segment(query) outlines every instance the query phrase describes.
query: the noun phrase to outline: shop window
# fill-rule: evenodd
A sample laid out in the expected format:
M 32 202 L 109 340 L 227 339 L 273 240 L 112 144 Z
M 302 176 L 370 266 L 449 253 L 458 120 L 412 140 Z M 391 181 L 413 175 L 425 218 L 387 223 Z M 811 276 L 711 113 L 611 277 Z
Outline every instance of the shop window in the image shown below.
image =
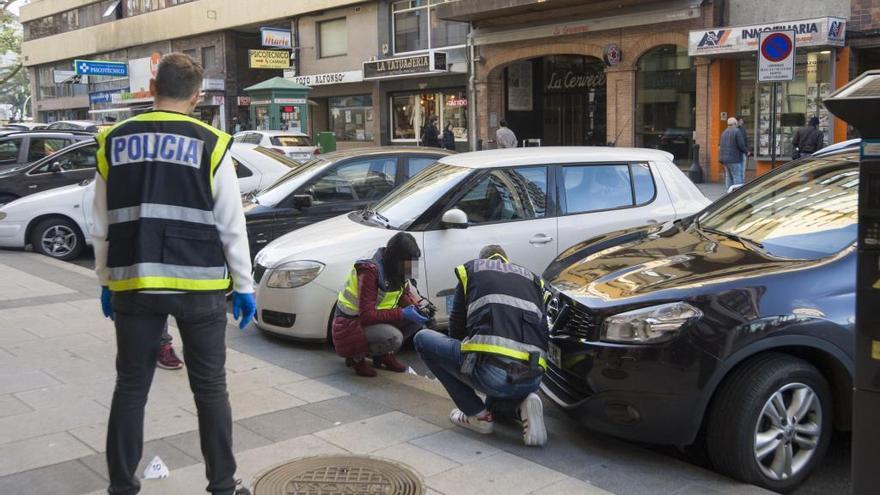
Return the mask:
M 438 130 L 442 132 L 447 124 L 452 124 L 452 130 L 457 141 L 467 141 L 467 103 L 466 93 L 462 90 L 446 90 L 446 91 L 393 95 L 391 99 L 391 112 L 392 140 L 399 141 L 416 141 L 421 137 L 423 128 L 430 118 L 434 116 L 438 117 Z
M 660 149 L 673 154 L 675 163 L 681 168 L 687 168 L 692 161 L 693 135 L 695 129 L 696 93 L 696 72 L 686 48 L 673 45 L 664 45 L 653 49 L 639 59 L 637 73 L 636 108 L 636 144 L 640 147 Z
M 335 133 L 337 141 L 351 141 L 360 142 L 373 140 L 373 108 L 372 95 L 362 96 L 334 97 L 328 98 L 329 114 L 329 129 Z
M 573 214 L 615 209 L 633 206 L 633 191 L 630 173 L 628 165 L 589 165 L 563 167 L 563 180 L 566 197 L 564 213 Z
M 323 21 L 318 23 L 319 42 L 319 57 L 322 58 L 346 55 L 348 42 L 346 18 L 340 18 L 338 19 Z
M 299 106 L 284 106 L 280 108 L 280 129 L 295 132 L 302 132 L 302 123 L 301 110 Z
M 465 44 L 468 27 L 467 23 L 448 21 L 439 18 L 436 14 L 436 7 L 430 6 L 442 3 L 447 0 L 433 0 L 429 2 L 420 0 L 396 1 L 392 6 L 392 17 L 394 49 L 395 53 L 402 53 L 418 51 L 450 46 L 460 46 Z
M 201 47 L 201 53 L 202 67 L 207 71 L 212 71 L 216 68 L 215 47 L 213 46 Z
M 268 130 L 271 128 L 270 117 L 270 110 L 268 106 L 257 106 L 254 111 L 255 119 L 255 126 L 256 130 Z
M 462 197 L 455 206 L 466 213 L 470 224 L 481 224 L 540 218 L 546 217 L 547 167 L 525 167 L 513 169 L 493 171 Z

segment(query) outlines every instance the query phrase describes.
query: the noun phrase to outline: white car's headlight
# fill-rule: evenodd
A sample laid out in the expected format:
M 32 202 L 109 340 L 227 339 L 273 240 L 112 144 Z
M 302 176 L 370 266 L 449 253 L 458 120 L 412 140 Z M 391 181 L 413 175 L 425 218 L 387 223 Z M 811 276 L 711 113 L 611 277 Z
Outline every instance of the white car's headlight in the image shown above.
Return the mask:
M 303 286 L 315 279 L 323 270 L 325 266 L 323 263 L 312 261 L 295 261 L 283 264 L 271 270 L 267 282 L 267 287 L 272 288 L 295 288 Z
M 676 336 L 680 328 L 689 320 L 702 317 L 702 312 L 689 304 L 682 302 L 672 303 L 648 307 L 614 315 L 606 318 L 602 324 L 601 339 L 609 342 L 637 344 L 652 344 L 669 340 Z

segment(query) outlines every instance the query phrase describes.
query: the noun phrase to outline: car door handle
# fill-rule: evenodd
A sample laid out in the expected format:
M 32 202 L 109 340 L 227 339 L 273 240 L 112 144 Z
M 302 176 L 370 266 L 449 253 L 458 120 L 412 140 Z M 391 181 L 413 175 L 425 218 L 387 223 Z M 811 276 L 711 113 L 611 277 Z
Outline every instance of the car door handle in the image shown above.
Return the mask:
M 536 245 L 540 245 L 549 243 L 553 241 L 553 237 L 546 236 L 542 234 L 539 234 L 530 239 L 530 244 Z
M 38 187 L 38 185 L 31 185 L 27 187 L 29 187 L 29 189 L 34 189 Z

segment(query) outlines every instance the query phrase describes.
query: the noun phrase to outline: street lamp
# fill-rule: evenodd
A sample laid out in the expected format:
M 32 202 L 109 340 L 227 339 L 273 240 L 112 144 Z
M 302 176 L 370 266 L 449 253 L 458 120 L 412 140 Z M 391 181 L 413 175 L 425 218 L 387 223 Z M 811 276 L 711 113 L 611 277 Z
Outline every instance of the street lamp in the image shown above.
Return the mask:
M 880 482 L 880 472 L 876 465 L 880 448 L 880 309 L 880 247 L 880 122 L 876 119 L 880 108 L 880 69 L 865 73 L 824 100 L 824 104 L 831 113 L 852 125 L 862 135 L 859 188 L 859 212 L 856 293 L 855 375 L 853 399 L 853 434 L 852 465 L 853 491 L 856 495 L 877 493 Z

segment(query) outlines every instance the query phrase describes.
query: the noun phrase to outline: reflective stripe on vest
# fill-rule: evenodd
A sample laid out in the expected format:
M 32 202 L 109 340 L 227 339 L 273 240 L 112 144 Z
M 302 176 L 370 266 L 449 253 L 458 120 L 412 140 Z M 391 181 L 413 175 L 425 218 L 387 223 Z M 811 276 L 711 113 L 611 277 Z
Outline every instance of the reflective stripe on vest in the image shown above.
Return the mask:
M 353 268 L 344 289 L 339 294 L 337 300 L 337 308 L 345 315 L 353 317 L 359 315 L 359 300 L 358 277 L 356 268 Z M 387 310 L 397 308 L 399 304 L 399 301 L 403 294 L 403 290 L 383 292 L 380 287 L 377 294 L 377 302 L 376 309 L 381 310 Z
M 523 361 L 529 361 L 530 353 L 535 352 L 539 353 L 539 365 L 546 370 L 547 365 L 544 355 L 544 351 L 540 348 L 502 337 L 489 335 L 476 335 L 463 341 L 461 345 L 461 352 L 479 352 L 500 355 Z
M 475 315 L 478 310 L 489 304 L 500 304 L 514 307 L 518 309 L 535 313 L 538 318 L 543 317 L 543 313 L 539 307 L 533 302 L 507 295 L 499 294 L 488 294 L 472 302 L 468 306 L 468 319 Z
M 209 211 L 170 205 L 154 204 L 140 204 L 142 205 L 108 211 L 108 220 L 109 224 L 121 223 L 139 220 L 143 218 L 148 218 L 183 221 L 208 225 L 215 225 L 215 218 L 213 211 Z
M 216 267 L 202 267 L 171 265 L 159 263 L 141 263 L 131 266 L 110 268 L 110 280 L 108 284 L 111 291 L 118 291 L 152 289 L 167 289 L 203 291 L 208 290 L 223 290 L 229 287 L 228 272 L 226 266 Z

